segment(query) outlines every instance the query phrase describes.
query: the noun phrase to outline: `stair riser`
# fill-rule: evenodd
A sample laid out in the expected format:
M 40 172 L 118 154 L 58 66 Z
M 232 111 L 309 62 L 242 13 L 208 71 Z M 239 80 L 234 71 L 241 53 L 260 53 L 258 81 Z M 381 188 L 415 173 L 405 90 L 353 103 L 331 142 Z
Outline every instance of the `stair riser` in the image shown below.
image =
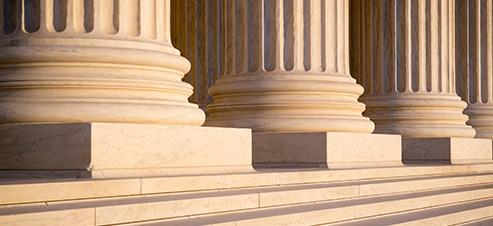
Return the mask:
M 429 180 L 417 180 L 398 182 L 384 183 L 366 184 L 360 185 L 360 196 L 380 195 L 384 194 L 406 192 L 422 190 L 431 189 L 445 188 L 450 187 L 463 186 L 486 183 L 493 181 L 493 175 L 481 175 L 479 176 L 460 177 L 454 178 L 441 178 Z
M 441 205 L 452 204 L 493 197 L 493 188 L 485 188 L 474 190 L 466 191 L 444 194 L 440 194 L 421 197 L 393 200 L 376 203 L 363 204 L 350 206 L 344 206 L 319 210 L 291 213 L 293 214 L 284 214 L 280 213 L 273 216 L 264 217 L 226 222 L 221 223 L 226 225 L 230 224 L 235 225 L 301 225 L 324 224 L 330 224 L 335 222 L 348 221 L 382 215 L 434 207 Z M 157 221 L 156 225 L 162 224 L 171 225 L 189 225 L 184 221 L 166 220 L 164 221 Z M 437 222 L 446 222 L 446 220 L 438 219 L 425 219 L 416 223 Z M 212 215 L 192 217 L 197 219 L 216 216 L 213 213 Z M 478 217 L 484 212 L 478 211 Z M 466 217 L 462 219 L 470 219 Z M 453 222 L 451 219 L 447 221 Z
M 248 194 L 242 195 L 202 198 L 159 202 L 99 207 L 95 207 L 95 221 L 97 225 L 114 224 L 130 222 L 168 218 L 183 216 L 248 209 L 258 208 L 261 202 L 266 203 L 266 199 L 262 199 L 262 194 Z M 388 201 L 359 205 L 352 207 L 353 212 L 347 220 L 397 212 L 429 207 L 477 199 L 486 198 L 493 196 L 493 188 L 482 189 L 420 197 L 394 201 Z M 271 217 L 256 219 L 252 223 L 265 220 L 265 224 L 272 222 L 282 222 L 286 224 L 295 224 L 300 218 L 282 215 L 273 218 Z M 46 218 L 53 218 L 54 221 L 58 221 L 65 214 L 63 211 L 58 215 L 53 212 L 46 212 Z M 39 213 L 33 213 L 31 214 L 23 214 L 17 215 L 18 219 L 34 219 L 39 218 Z M 334 199 L 338 195 L 346 196 L 353 192 L 345 193 L 342 191 L 349 191 L 349 188 L 330 188 L 333 189 L 340 189 L 338 194 L 332 191 Z M 0 222 L 4 222 L 4 218 L 13 222 L 15 216 L 10 215 L 8 216 L 0 216 Z M 276 198 L 280 200 L 276 202 L 278 203 L 288 196 L 277 196 L 275 199 L 272 195 L 269 200 L 275 202 Z M 330 213 L 331 219 L 317 223 L 328 223 L 334 219 L 341 220 Z M 305 213 L 310 216 L 303 217 L 312 220 L 316 219 L 309 213 Z M 347 211 L 347 207 L 341 207 L 344 213 Z M 326 210 L 328 211 L 337 211 L 336 209 Z
M 493 170 L 493 164 L 480 164 L 478 165 L 432 166 L 403 167 L 394 170 L 385 169 L 333 170 L 308 171 L 304 172 L 287 172 L 221 175 L 190 176 L 134 179 L 102 180 L 79 180 L 42 183 L 0 184 L 0 205 L 12 205 L 24 203 L 99 198 L 121 196 L 130 196 L 142 194 L 148 194 L 207 190 L 267 186 L 272 186 L 307 183 L 315 183 L 367 179 L 401 177 L 463 173 L 488 172 Z M 398 185 L 387 190 L 386 192 L 398 192 L 406 190 L 392 190 L 398 188 L 407 189 Z M 361 190 L 363 195 L 373 195 L 369 186 L 367 191 Z M 379 187 L 374 189 L 378 191 L 383 187 Z M 444 184 L 450 183 L 446 179 Z

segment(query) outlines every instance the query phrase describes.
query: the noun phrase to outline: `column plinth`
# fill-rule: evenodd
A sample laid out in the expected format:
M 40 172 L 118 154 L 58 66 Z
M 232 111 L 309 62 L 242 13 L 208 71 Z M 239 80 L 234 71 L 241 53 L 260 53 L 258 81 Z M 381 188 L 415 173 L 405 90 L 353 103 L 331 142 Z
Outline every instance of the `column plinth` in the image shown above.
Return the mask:
M 224 19 L 223 24 L 225 28 L 223 63 L 223 76 L 208 90 L 215 101 L 206 108 L 210 116 L 206 121 L 206 125 L 251 128 L 255 132 L 310 132 L 321 131 L 371 133 L 375 125 L 368 119 L 362 116 L 365 106 L 357 100 L 363 90 L 349 74 L 348 56 L 348 1 L 262 1 L 227 1 L 224 6 Z
M 187 99 L 192 93 L 192 87 L 180 80 L 191 66 L 187 60 L 179 56 L 179 51 L 172 46 L 170 38 L 169 1 L 96 1 L 92 3 L 84 1 L 69 1 L 58 3 L 48 0 L 28 2 L 19 1 L 3 2 L 2 31 L 0 37 L 0 123 L 53 122 L 102 122 L 155 123 L 175 125 L 201 125 L 205 119 L 204 113 L 195 105 L 188 103 Z
M 223 9 L 224 43 L 223 48 L 222 75 L 208 91 L 215 101 L 207 106 L 209 115 L 204 125 L 231 127 L 243 127 L 252 129 L 253 164 L 257 167 L 322 167 L 335 168 L 401 165 L 400 135 L 371 135 L 375 124 L 362 115 L 366 105 L 357 101 L 363 90 L 349 74 L 349 53 L 348 24 L 349 0 L 328 1 L 286 1 L 256 0 L 254 1 L 224 1 Z
M 190 64 L 171 43 L 170 12 L 170 0 L 114 0 L 88 1 L 80 0 L 58 1 L 51 0 L 33 1 L 12 0 L 0 2 L 0 23 L 2 27 L 0 31 L 0 138 L 0 177 L 85 177 L 102 178 L 224 173 L 252 171 L 251 160 L 251 130 L 245 129 L 199 127 L 205 121 L 205 113 L 196 105 L 188 102 L 188 98 L 192 93 L 192 86 L 182 81 L 184 74 L 190 70 Z
M 491 162 L 492 151 L 491 141 L 483 139 L 473 139 L 476 132 L 471 126 L 465 125 L 468 118 L 463 112 L 467 105 L 456 93 L 455 61 L 455 1 L 449 0 L 423 1 L 354 1 L 351 10 L 352 25 L 351 32 L 352 69 L 359 83 L 365 87 L 365 91 L 360 100 L 368 106 L 364 114 L 369 117 L 376 123 L 375 133 L 402 134 L 402 158 L 405 163 L 421 163 L 425 162 L 450 163 Z

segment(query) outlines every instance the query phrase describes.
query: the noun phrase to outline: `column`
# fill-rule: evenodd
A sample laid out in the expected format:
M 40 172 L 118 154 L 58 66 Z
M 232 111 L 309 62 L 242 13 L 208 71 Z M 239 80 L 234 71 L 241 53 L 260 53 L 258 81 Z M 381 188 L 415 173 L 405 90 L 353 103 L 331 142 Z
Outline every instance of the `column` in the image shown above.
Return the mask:
M 198 104 L 200 108 L 205 110 L 206 106 L 212 102 L 212 97 L 206 92 L 222 74 L 222 44 L 223 40 L 222 11 L 222 0 L 171 0 L 171 18 L 173 22 L 171 25 L 171 36 L 173 44 L 177 49 L 181 51 L 181 55 L 189 60 L 191 64 L 191 69 L 185 76 L 184 80 L 191 84 L 194 88 L 194 94 L 189 98 L 190 102 Z
M 2 0 L 0 6 L 0 92 L 0 177 L 18 175 L 78 177 L 129 177 L 240 172 L 251 171 L 251 131 L 247 129 L 200 127 L 205 119 L 205 114 L 197 105 L 189 103 L 187 99 L 192 93 L 192 86 L 182 81 L 183 76 L 190 68 L 190 64 L 171 44 L 170 0 L 44 0 L 40 1 L 20 0 Z
M 476 137 L 493 139 L 493 20 L 493 11 L 492 2 L 487 0 L 468 0 L 466 1 L 456 1 L 456 55 L 457 89 L 458 93 L 468 105 L 465 112 L 469 117 L 468 124 L 472 126 L 477 132 Z
M 375 122 L 376 128 L 375 133 L 400 134 L 404 137 L 473 137 L 475 133 L 474 129 L 466 125 L 467 116 L 461 113 L 467 105 L 456 95 L 455 80 L 455 38 L 454 19 L 455 1 L 445 0 L 427 1 L 423 0 L 411 1 L 395 1 L 387 0 L 361 1 L 353 0 L 351 10 L 351 35 L 352 71 L 359 83 L 365 87 L 365 94 L 359 99 L 367 105 L 367 109 L 364 115 L 371 118 Z
M 291 167 L 306 166 L 337 168 L 383 165 L 399 165 L 401 159 L 400 136 L 392 135 L 373 135 L 374 123 L 362 115 L 365 105 L 357 101 L 363 90 L 349 74 L 349 0 L 311 0 L 307 1 L 291 0 L 254 0 L 252 1 L 223 1 L 223 25 L 225 30 L 223 52 L 223 74 L 209 90 L 214 102 L 207 107 L 208 116 L 205 125 L 228 127 L 244 127 L 253 129 L 253 163 L 257 166 L 287 166 Z
M 363 1 L 351 0 L 351 69 L 358 81 L 366 89 L 360 100 L 368 106 L 364 114 L 376 123 L 375 133 L 402 134 L 402 157 L 405 162 L 414 163 L 418 162 L 453 163 L 490 162 L 492 158 L 492 147 L 490 139 L 472 139 L 476 132 L 471 126 L 466 125 L 468 117 L 462 113 L 466 105 L 456 93 L 455 64 L 455 0 L 428 0 L 404 1 L 382 0 Z
M 335 1 L 256 0 L 254 1 L 224 1 L 223 24 L 225 28 L 223 52 L 223 75 L 209 91 L 215 102 L 206 107 L 210 116 L 206 121 L 206 125 L 232 127 L 242 127 L 251 128 L 255 132 L 309 132 L 318 131 L 372 133 L 374 126 L 369 119 L 362 116 L 365 106 L 357 100 L 363 90 L 349 74 L 348 17 L 348 0 Z
M 169 0 L 130 0 L 108 1 L 76 0 L 61 1 L 49 0 L 38 1 L 18 0 L 5 0 L 0 3 L 3 12 L 0 18 L 2 29 L 0 33 L 0 78 L 0 123 L 47 122 L 109 122 L 156 123 L 174 125 L 201 125 L 205 119 L 204 113 L 194 104 L 188 103 L 187 99 L 192 93 L 192 87 L 180 80 L 190 68 L 189 62 L 179 55 L 179 51 L 171 45 L 170 32 L 170 9 Z

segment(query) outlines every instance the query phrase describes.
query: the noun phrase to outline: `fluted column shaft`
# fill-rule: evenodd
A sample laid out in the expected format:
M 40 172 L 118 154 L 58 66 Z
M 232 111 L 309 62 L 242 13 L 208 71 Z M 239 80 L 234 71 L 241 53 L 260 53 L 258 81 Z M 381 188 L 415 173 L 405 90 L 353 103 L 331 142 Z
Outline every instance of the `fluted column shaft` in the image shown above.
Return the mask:
M 194 94 L 188 99 L 192 102 L 197 104 L 203 109 L 212 102 L 212 97 L 206 92 L 210 88 L 222 73 L 222 41 L 223 36 L 222 13 L 222 0 L 171 0 L 171 20 L 174 22 L 170 25 L 172 30 L 171 35 L 174 46 L 181 51 L 181 55 L 188 59 L 191 64 L 191 69 L 185 76 L 184 80 L 191 84 L 194 88 Z
M 352 0 L 351 15 L 351 34 L 352 71 L 359 83 L 365 87 L 365 92 L 360 100 L 368 106 L 364 115 L 370 117 L 376 124 L 375 133 L 385 133 L 400 134 L 406 137 L 473 137 L 475 133 L 473 129 L 465 124 L 467 117 L 461 113 L 466 106 L 456 94 L 455 83 L 455 35 L 454 31 L 455 7 L 455 0 L 436 0 L 430 1 L 424 0 L 410 1 L 378 0 L 366 1 Z
M 331 131 L 372 133 L 373 123 L 361 115 L 364 105 L 356 100 L 363 90 L 349 74 L 348 17 L 348 0 L 331 1 L 263 0 L 252 1 L 223 1 L 223 23 L 225 28 L 223 64 L 223 75 L 209 91 L 215 102 L 206 108 L 210 115 L 205 125 L 221 126 L 248 127 L 258 132 L 317 131 Z
M 0 123 L 21 122 L 129 122 L 198 125 L 204 121 L 204 113 L 195 105 L 189 104 L 187 99 L 192 93 L 192 87 L 180 80 L 191 66 L 187 60 L 179 56 L 179 52 L 171 45 L 170 28 L 170 0 L 131 0 L 101 1 L 70 0 L 64 1 L 47 0 L 37 1 L 13 0 L 2 0 L 0 5 L 2 12 L 0 19 L 1 30 L 0 35 Z
M 465 112 L 469 117 L 468 124 L 472 126 L 477 132 L 476 137 L 483 138 L 493 138 L 493 3 L 489 0 L 468 0 L 464 1 L 456 1 L 456 47 L 457 85 L 457 92 L 468 105 Z

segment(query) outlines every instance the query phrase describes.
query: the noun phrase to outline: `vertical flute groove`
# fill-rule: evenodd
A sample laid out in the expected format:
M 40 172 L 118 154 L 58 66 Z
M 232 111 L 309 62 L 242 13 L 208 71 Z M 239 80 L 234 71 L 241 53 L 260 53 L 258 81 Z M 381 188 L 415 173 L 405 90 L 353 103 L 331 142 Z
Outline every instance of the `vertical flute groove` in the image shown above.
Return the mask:
M 355 76 L 367 91 L 360 99 L 368 107 L 364 115 L 370 117 L 376 124 L 376 133 L 387 133 L 400 134 L 404 137 L 446 137 L 450 136 L 473 137 L 476 132 L 470 127 L 465 124 L 467 117 L 461 113 L 465 106 L 453 89 L 455 73 L 451 70 L 445 69 L 455 67 L 453 47 L 455 42 L 453 35 L 454 17 L 453 0 L 372 0 L 366 1 L 352 0 L 351 3 L 363 8 L 360 13 L 352 14 L 351 26 L 363 26 L 359 34 L 352 38 L 359 40 L 361 48 L 352 47 L 351 54 L 360 56 L 361 61 L 356 60 L 351 65 L 360 74 Z
M 468 123 L 476 129 L 478 138 L 493 138 L 493 79 L 493 63 L 492 59 L 493 51 L 493 23 L 492 18 L 493 13 L 492 2 L 488 0 L 467 0 L 465 1 L 458 1 L 453 5 L 458 16 L 456 26 L 456 52 L 457 92 L 468 105 L 465 111 L 469 116 Z
M 355 130 L 367 132 L 372 130 L 372 123 L 360 115 L 365 106 L 357 102 L 357 98 L 363 91 L 348 74 L 348 15 L 349 5 L 347 0 L 254 0 L 250 1 L 229 1 L 225 7 L 226 19 L 226 30 L 228 49 L 225 61 L 228 65 L 234 56 L 242 60 L 255 54 L 257 50 L 261 52 L 262 64 L 261 69 L 256 71 L 244 70 L 225 71 L 225 73 L 209 91 L 214 98 L 214 102 L 206 108 L 210 116 L 205 124 L 217 126 L 249 127 L 257 131 L 319 131 L 321 127 L 326 131 L 354 131 L 355 128 L 348 128 L 347 124 L 359 123 L 364 124 L 364 129 L 359 128 Z M 244 45 L 229 47 L 230 43 L 243 43 L 246 38 L 248 43 L 256 43 L 253 23 L 237 21 L 233 24 L 230 16 L 232 9 L 239 18 L 245 18 L 245 14 L 253 14 L 250 10 L 257 11 L 261 19 L 260 44 L 249 46 L 247 50 L 240 49 Z M 248 67 L 255 68 L 254 61 L 247 59 Z M 244 4 L 247 8 L 234 7 L 233 4 Z M 244 25 L 249 27 L 245 35 Z M 302 81 L 308 82 L 304 88 Z M 341 121 L 348 122 L 343 127 Z M 257 2 L 262 7 L 255 7 Z M 350 122 L 351 116 L 356 120 Z M 239 8 L 244 12 L 237 12 Z
M 321 23 L 321 12 L 320 7 L 321 1 L 311 1 L 310 4 L 310 43 L 311 55 L 309 60 L 310 64 L 311 71 L 318 72 L 322 72 L 321 57 L 321 51 L 322 47 L 321 38 L 322 37 L 321 30 L 322 32 Z
M 230 66 L 231 72 L 235 74 L 239 68 L 233 64 L 224 62 L 221 59 L 226 59 L 224 55 L 236 54 L 231 49 L 225 48 L 227 42 L 235 40 L 227 36 L 230 35 L 223 28 L 223 23 L 230 23 L 232 14 L 224 14 L 223 11 L 224 4 L 232 4 L 232 1 L 212 0 L 175 0 L 171 1 L 172 19 L 174 21 L 171 27 L 172 31 L 172 39 L 174 44 L 181 52 L 182 56 L 190 60 L 191 66 L 191 70 L 186 74 L 184 79 L 194 87 L 194 93 L 189 99 L 189 101 L 197 104 L 203 109 L 212 102 L 212 98 L 207 93 L 209 87 L 213 85 L 218 78 Z M 237 10 L 243 10 L 244 6 L 237 5 L 242 9 L 237 9 L 233 8 L 233 13 Z M 242 45 L 247 45 L 248 43 L 242 41 Z M 255 60 L 260 61 L 257 57 Z M 249 48 L 245 46 L 244 49 Z

